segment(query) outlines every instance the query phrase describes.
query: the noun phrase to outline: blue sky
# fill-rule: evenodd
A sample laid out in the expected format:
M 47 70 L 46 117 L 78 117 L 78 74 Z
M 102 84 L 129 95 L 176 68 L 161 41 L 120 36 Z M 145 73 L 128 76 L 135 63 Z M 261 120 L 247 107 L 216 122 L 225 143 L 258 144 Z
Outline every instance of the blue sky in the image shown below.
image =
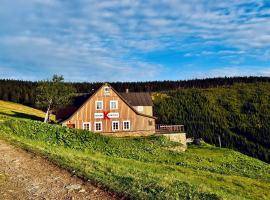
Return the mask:
M 54 74 L 61 74 L 69 81 L 134 81 L 157 80 L 177 80 L 223 76 L 247 76 L 251 75 L 270 76 L 270 1 L 250 0 L 167 0 L 160 1 L 156 0 L 113 0 L 109 1 L 75 0 L 66 1 L 62 0 L 0 0 L 0 78 L 7 78 L 29 80 L 39 80 L 48 78 Z

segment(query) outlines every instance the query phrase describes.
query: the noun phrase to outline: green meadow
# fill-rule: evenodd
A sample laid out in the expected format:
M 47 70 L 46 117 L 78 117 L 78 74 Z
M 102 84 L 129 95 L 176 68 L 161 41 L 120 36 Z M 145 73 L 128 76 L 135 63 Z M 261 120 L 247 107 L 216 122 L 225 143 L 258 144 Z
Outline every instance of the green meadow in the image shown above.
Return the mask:
M 1 102 L 0 108 L 1 112 L 0 120 L 0 138 L 15 145 L 24 149 L 46 157 L 50 160 L 58 165 L 71 171 L 77 175 L 103 188 L 116 193 L 121 196 L 134 199 L 270 199 L 270 165 L 254 158 L 249 157 L 238 152 L 224 148 L 219 148 L 206 144 L 200 146 L 190 145 L 185 153 L 177 151 L 179 144 L 169 141 L 163 137 L 117 138 L 103 136 L 86 131 L 65 128 L 58 125 L 45 124 L 35 120 L 18 118 L 9 115 L 15 110 L 22 109 L 20 112 L 41 117 L 40 112 L 27 112 L 28 108 L 15 103 L 9 110 L 5 104 L 10 102 Z

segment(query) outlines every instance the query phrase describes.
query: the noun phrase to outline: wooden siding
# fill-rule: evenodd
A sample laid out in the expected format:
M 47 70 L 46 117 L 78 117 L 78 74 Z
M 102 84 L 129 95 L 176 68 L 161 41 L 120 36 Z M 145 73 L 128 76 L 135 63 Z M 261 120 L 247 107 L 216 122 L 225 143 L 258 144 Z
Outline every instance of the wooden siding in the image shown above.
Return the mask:
M 110 89 L 110 96 L 104 96 L 104 87 L 108 86 L 104 85 L 81 107 L 66 121 L 62 124 L 64 125 L 71 124 L 75 124 L 75 128 L 82 129 L 84 122 L 90 122 L 91 126 L 91 131 L 95 131 L 95 122 L 102 122 L 102 133 L 106 133 L 121 132 L 130 133 L 132 136 L 136 131 L 136 133 L 140 132 L 145 133 L 155 133 L 155 119 L 150 117 L 139 115 L 133 110 L 119 97 L 117 93 Z M 119 113 L 119 118 L 107 119 L 95 119 L 94 114 L 97 113 L 103 113 L 103 111 L 108 112 L 115 112 Z M 110 110 L 110 100 L 118 100 L 118 109 Z M 119 131 L 112 131 L 112 121 L 119 121 L 120 128 Z M 126 131 L 123 130 L 123 122 L 128 120 L 130 121 L 130 130 Z M 96 101 L 103 101 L 103 110 L 96 110 Z

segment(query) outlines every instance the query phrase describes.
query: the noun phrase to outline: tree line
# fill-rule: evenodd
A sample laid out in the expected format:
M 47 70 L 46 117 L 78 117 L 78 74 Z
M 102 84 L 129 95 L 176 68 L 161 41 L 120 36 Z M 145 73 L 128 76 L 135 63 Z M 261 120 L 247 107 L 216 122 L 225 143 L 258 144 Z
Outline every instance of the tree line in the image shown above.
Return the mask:
M 225 77 L 223 78 L 216 78 L 198 79 L 190 80 L 168 81 L 158 81 L 136 82 L 114 82 L 110 83 L 116 90 L 120 92 L 124 92 L 128 88 L 132 92 L 156 92 L 189 88 L 208 88 L 225 87 L 230 86 L 236 83 L 249 83 L 270 82 L 270 77 Z M 0 79 L 0 99 L 15 102 L 20 103 L 34 107 L 38 106 L 37 105 L 36 98 L 36 90 L 39 82 L 16 80 Z M 69 85 L 74 87 L 77 93 L 88 93 L 100 87 L 102 83 L 98 82 L 83 82 L 79 83 L 73 82 L 65 82 L 66 85 Z

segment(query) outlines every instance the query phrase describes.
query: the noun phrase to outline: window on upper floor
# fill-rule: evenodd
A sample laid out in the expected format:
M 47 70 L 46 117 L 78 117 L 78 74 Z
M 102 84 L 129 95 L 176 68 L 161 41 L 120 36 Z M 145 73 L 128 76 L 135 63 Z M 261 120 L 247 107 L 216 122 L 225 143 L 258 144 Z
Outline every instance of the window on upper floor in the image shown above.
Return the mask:
M 111 110 L 116 109 L 118 109 L 118 101 L 116 100 L 111 100 L 110 103 L 110 108 Z
M 103 101 L 96 101 L 96 110 L 102 110 L 103 108 Z
M 111 91 L 110 87 L 106 86 L 105 88 L 104 86 L 104 96 L 109 96 L 110 95 L 110 91 Z

